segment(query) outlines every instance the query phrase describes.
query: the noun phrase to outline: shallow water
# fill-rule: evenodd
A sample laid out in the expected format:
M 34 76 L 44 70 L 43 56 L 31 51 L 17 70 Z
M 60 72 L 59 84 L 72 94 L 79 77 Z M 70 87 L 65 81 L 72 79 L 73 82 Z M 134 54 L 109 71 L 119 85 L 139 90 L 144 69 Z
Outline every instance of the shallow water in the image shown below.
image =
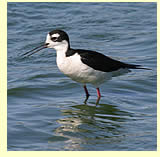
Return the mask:
M 157 53 L 157 38 L 156 3 L 8 3 L 8 150 L 49 150 L 53 151 L 72 150 L 88 150 L 92 151 L 101 150 L 111 150 L 115 151 L 124 150 L 156 150 L 157 146 L 156 140 L 157 138 L 157 113 L 156 91 L 157 81 L 156 65 Z M 84 104 L 85 96 L 83 89 L 80 85 L 63 75 L 58 69 L 56 65 L 56 54 L 54 50 L 48 49 L 42 51 L 28 58 L 22 58 L 21 54 L 39 45 L 45 41 L 46 34 L 53 29 L 62 29 L 69 34 L 72 47 L 94 50 L 117 59 L 128 63 L 139 64 L 152 69 L 153 70 L 132 70 L 132 72 L 125 75 L 114 78 L 101 86 L 102 97 L 98 105 L 95 104 L 97 98 L 96 89 L 89 85 L 88 88 L 91 95 L 86 105 Z

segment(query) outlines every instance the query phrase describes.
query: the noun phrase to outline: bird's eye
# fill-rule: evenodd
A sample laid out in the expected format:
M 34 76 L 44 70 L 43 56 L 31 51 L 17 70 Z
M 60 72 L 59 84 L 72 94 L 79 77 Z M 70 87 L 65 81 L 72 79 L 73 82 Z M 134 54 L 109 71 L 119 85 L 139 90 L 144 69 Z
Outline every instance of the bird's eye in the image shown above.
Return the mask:
M 51 40 L 53 41 L 57 41 L 57 37 L 52 37 Z

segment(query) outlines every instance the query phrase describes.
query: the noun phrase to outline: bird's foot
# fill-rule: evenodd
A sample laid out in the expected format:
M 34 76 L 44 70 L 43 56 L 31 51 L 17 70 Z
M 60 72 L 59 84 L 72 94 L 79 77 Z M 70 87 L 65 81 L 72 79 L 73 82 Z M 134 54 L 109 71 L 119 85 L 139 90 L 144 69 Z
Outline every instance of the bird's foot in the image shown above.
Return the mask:
M 84 102 L 84 104 L 86 104 L 88 99 L 90 95 L 88 94 L 87 93 L 86 98 Z
M 98 105 L 100 100 L 101 96 L 97 98 L 96 105 Z
M 98 97 L 96 103 L 96 105 L 98 105 L 100 100 L 101 96 L 99 88 L 95 89 L 97 90 L 97 93 Z

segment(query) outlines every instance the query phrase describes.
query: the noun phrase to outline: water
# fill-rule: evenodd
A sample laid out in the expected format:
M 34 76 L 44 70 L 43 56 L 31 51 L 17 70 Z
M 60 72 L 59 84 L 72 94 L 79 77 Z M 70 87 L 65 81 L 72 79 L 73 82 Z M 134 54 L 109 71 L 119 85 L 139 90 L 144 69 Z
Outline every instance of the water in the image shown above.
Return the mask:
M 156 35 L 157 31 L 156 12 L 156 3 L 8 3 L 8 150 L 33 150 L 48 150 L 52 151 L 73 150 L 83 151 L 87 150 L 91 151 L 106 150 L 118 151 L 125 150 L 157 150 L 157 141 L 157 116 L 156 87 L 157 83 L 156 62 L 157 54 L 156 50 L 157 40 Z M 103 96 L 97 106 L 96 103 L 97 96 L 95 88 L 89 85 L 88 88 L 91 95 L 86 105 L 84 103 L 85 95 L 82 87 L 65 76 L 59 71 L 56 65 L 56 54 L 54 50 L 46 49 L 28 58 L 22 58 L 20 55 L 44 42 L 47 33 L 54 29 L 63 29 L 70 35 L 71 47 L 95 50 L 104 54 L 128 63 L 139 64 L 152 69 L 153 70 L 132 70 L 132 72 L 122 76 L 115 78 L 101 86 L 101 92 Z

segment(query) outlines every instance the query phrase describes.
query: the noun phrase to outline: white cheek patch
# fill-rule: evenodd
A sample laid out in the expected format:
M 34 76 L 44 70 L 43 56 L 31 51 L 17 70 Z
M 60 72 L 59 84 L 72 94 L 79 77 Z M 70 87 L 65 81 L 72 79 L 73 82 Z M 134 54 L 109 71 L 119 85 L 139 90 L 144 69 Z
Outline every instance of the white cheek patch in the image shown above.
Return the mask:
M 46 39 L 46 43 L 49 43 L 54 42 L 50 39 L 54 37 L 58 38 L 60 36 L 57 32 L 56 34 L 54 34 L 50 36 L 50 34 L 47 35 Z
M 58 38 L 60 36 L 57 32 L 56 34 L 54 34 L 50 37 L 54 37 Z

